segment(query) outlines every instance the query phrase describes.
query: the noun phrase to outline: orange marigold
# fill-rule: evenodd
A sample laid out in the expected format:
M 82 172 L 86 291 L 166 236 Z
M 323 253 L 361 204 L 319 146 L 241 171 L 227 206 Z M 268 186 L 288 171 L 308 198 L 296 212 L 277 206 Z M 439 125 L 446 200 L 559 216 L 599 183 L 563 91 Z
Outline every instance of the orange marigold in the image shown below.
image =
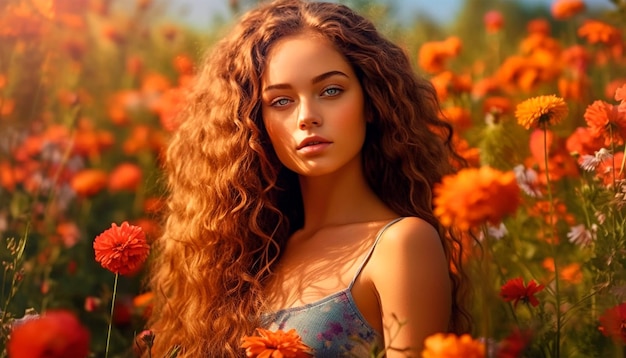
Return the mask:
M 132 192 L 136 191 L 141 184 L 143 176 L 142 170 L 137 164 L 127 162 L 126 163 L 122 163 L 113 169 L 109 176 L 108 186 L 110 191 L 114 192 L 123 191 L 128 191 Z
M 434 212 L 444 226 L 456 226 L 463 230 L 478 226 L 487 222 L 496 225 L 500 223 L 503 217 L 516 211 L 520 201 L 520 190 L 513 171 L 503 172 L 487 166 L 479 168 L 465 168 L 454 174 L 445 176 L 434 188 Z
M 85 169 L 75 174 L 76 175 L 71 179 L 70 186 L 79 196 L 86 197 L 93 196 L 100 192 L 104 188 L 105 188 L 108 182 L 108 176 L 106 172 L 98 169 Z
M 485 347 L 484 343 L 474 339 L 468 334 L 464 334 L 460 336 L 453 334 L 437 333 L 426 338 L 424 342 L 424 349 L 422 352 L 422 358 L 481 358 L 485 357 Z
M 532 127 L 541 127 L 545 125 L 553 125 L 562 121 L 568 114 L 568 107 L 563 99 L 554 95 L 546 95 L 530 98 L 520 103 L 516 108 L 515 115 L 519 124 L 528 129 Z
M 270 358 L 304 358 L 312 356 L 310 348 L 302 342 L 301 338 L 294 329 L 287 331 L 278 330 L 274 332 L 267 329 L 257 328 L 258 336 L 246 336 L 242 338 L 241 348 L 245 348 L 247 357 Z
M 604 145 L 610 145 L 612 141 L 616 145 L 622 145 L 626 139 L 626 112 L 618 112 L 618 106 L 613 105 L 600 100 L 596 100 L 585 109 L 584 118 L 590 131 L 590 135 L 596 138 L 604 138 Z
M 150 248 L 146 239 L 145 234 L 141 227 L 132 225 L 127 222 L 123 222 L 120 227 L 113 223 L 111 227 L 103 232 L 95 238 L 93 245 L 95 252 L 95 259 L 106 269 L 114 273 L 123 275 L 130 274 L 137 272 L 143 263 L 148 258 Z
M 454 126 L 456 130 L 461 131 L 465 130 L 470 128 L 472 124 L 472 120 L 470 111 L 464 107 L 456 106 L 450 106 L 442 109 L 442 119 L 446 121 Z
M 433 41 L 424 43 L 419 50 L 418 55 L 418 63 L 422 69 L 430 73 L 437 73 L 445 70 L 445 66 L 448 59 L 458 56 L 462 48 L 462 44 L 459 38 L 454 36 L 442 41 Z
M 562 20 L 570 18 L 579 13 L 585 10 L 586 7 L 584 2 L 581 0 L 556 0 L 552 5 L 551 12 L 554 18 Z
M 612 45 L 621 42 L 621 33 L 619 29 L 613 26 L 603 22 L 595 20 L 586 20 L 576 33 L 582 38 L 586 38 L 589 43 L 593 44 L 600 43 L 608 45 Z

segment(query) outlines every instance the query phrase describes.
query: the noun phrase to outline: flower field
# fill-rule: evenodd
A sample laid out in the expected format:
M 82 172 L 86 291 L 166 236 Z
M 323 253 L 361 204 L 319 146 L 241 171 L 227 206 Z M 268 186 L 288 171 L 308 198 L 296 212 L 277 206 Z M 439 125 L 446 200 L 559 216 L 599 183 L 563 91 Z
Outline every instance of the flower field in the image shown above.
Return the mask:
M 466 240 L 462 249 L 471 286 L 475 327 L 469 336 L 435 335 L 427 339 L 424 357 L 624 357 L 626 353 L 626 95 L 626 0 L 612 0 L 610 11 L 595 11 L 580 0 L 555 0 L 549 8 L 523 6 L 523 1 L 468 1 L 456 20 L 447 27 L 424 19 L 410 24 L 394 23 L 382 4 L 358 5 L 396 41 L 406 48 L 418 71 L 433 83 L 442 106 L 441 115 L 456 128 L 455 145 L 469 165 L 434 188 L 433 206 L 442 223 L 462 229 Z M 144 329 L 151 296 L 142 286 L 151 243 L 159 234 L 164 187 L 160 171 L 160 155 L 177 124 L 176 116 L 204 49 L 216 40 L 227 22 L 202 31 L 170 19 L 150 0 L 10 0 L 0 2 L 0 258 L 3 272 L 0 290 L 0 357 L 77 357 L 126 357 L 147 349 L 153 337 Z M 263 342 L 285 336 L 300 345 L 292 333 L 274 336 L 265 331 L 262 338 L 246 338 L 243 349 L 268 354 Z

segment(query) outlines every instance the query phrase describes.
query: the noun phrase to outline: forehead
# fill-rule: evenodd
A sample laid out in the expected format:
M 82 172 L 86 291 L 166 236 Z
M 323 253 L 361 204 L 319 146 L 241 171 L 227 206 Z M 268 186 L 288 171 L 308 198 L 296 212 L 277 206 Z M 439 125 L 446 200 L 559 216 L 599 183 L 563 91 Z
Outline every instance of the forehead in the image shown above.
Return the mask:
M 331 42 L 319 35 L 309 33 L 305 33 L 286 37 L 276 42 L 269 51 L 264 71 L 262 80 L 264 84 L 272 84 L 278 82 L 288 82 L 300 78 L 304 78 L 308 76 L 313 77 L 332 70 L 339 70 L 348 74 L 352 74 L 352 69 L 350 64 Z

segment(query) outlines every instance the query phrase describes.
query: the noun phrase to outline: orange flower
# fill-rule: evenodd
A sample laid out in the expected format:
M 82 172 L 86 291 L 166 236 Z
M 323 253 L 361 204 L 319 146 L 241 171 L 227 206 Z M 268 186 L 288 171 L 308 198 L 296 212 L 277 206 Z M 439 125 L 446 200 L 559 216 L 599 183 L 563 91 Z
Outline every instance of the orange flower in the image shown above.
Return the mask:
M 591 155 L 603 147 L 603 140 L 591 136 L 589 128 L 583 127 L 577 127 L 574 132 L 572 132 L 566 141 L 566 148 L 570 154 L 579 156 L 586 155 Z
M 188 91 L 186 87 L 178 87 L 172 88 L 164 92 L 151 106 L 151 110 L 155 112 L 159 115 L 160 122 L 164 129 L 171 132 L 177 129 L 180 123 L 179 114 L 185 101 L 184 101 Z
M 568 114 L 568 109 L 567 105 L 563 99 L 554 95 L 548 95 L 530 98 L 517 105 L 515 115 L 519 124 L 528 129 L 532 127 L 539 127 L 556 124 L 562 121 Z
M 525 303 L 529 303 L 533 306 L 536 306 L 540 303 L 534 295 L 544 289 L 544 285 L 539 285 L 534 281 L 530 281 L 527 286 L 525 285 L 522 276 L 508 281 L 501 287 L 500 295 L 506 302 L 513 301 L 515 307 L 520 300 Z
M 561 58 L 564 64 L 573 70 L 575 74 L 580 75 L 584 73 L 588 67 L 591 60 L 591 56 L 587 49 L 580 45 L 575 45 L 565 49 L 561 54 Z
M 456 132 L 453 134 L 452 143 L 454 148 L 457 153 L 467 161 L 469 166 L 474 167 L 480 166 L 480 153 L 479 149 L 471 146 L 468 141 L 460 136 Z
M 583 274 L 580 264 L 574 262 L 570 264 L 560 267 L 559 274 L 560 278 L 564 281 L 574 284 L 578 284 L 582 283 L 583 279 Z M 547 262 L 544 262 L 544 267 L 554 273 L 554 260 L 552 259 L 549 267 Z
M 129 163 L 121 163 L 110 173 L 108 186 L 110 191 L 116 192 L 119 191 L 136 191 L 141 183 L 142 177 L 142 171 L 137 164 Z
M 626 139 L 626 113 L 618 111 L 618 107 L 600 100 L 596 100 L 585 109 L 584 118 L 589 128 L 591 136 L 604 139 L 604 144 L 608 146 L 612 143 L 618 145 L 622 145 Z
M 279 330 L 274 332 L 261 328 L 257 328 L 258 336 L 246 336 L 242 338 L 242 343 L 241 348 L 246 349 L 246 357 L 271 358 L 304 358 L 312 356 L 311 349 L 303 343 L 300 336 L 296 332 L 294 328 L 286 332 Z
M 44 18 L 33 11 L 28 4 L 18 2 L 17 4 L 3 5 L 3 10 L 0 14 L 0 38 L 5 39 L 15 39 L 19 38 L 24 39 L 34 39 L 39 37 L 46 30 Z
M 119 227 L 114 222 L 111 227 L 96 237 L 93 244 L 95 252 L 95 259 L 106 269 L 114 273 L 123 275 L 130 274 L 137 272 L 148 256 L 150 248 L 146 240 L 145 234 L 141 227 L 130 225 L 124 221 Z
M 613 45 L 621 42 L 621 31 L 615 27 L 600 21 L 594 20 L 586 20 L 576 33 L 582 38 L 586 38 L 590 44 L 594 44 L 599 43 L 607 45 Z
M 65 247 L 68 248 L 72 247 L 79 241 L 80 237 L 80 231 L 77 225 L 73 222 L 60 222 L 57 226 L 56 230 L 62 241 Z
M 444 71 L 432 77 L 430 80 L 437 93 L 438 99 L 442 102 L 446 100 L 450 94 L 456 95 L 468 92 L 471 90 L 471 78 L 468 76 L 460 76 L 455 74 L 451 71 Z
M 481 358 L 485 357 L 485 347 L 484 343 L 474 339 L 468 334 L 464 334 L 460 336 L 454 334 L 438 333 L 426 338 L 424 342 L 424 349 L 422 353 L 422 358 Z
M 189 75 L 193 74 L 194 70 L 194 64 L 192 60 L 189 56 L 185 55 L 179 55 L 174 58 L 173 63 L 174 67 L 179 75 Z
M 624 160 L 624 152 L 616 152 L 612 158 L 606 158 L 600 162 L 596 170 L 596 175 L 607 187 L 611 187 L 618 181 L 626 178 L 626 173 L 620 170 L 621 164 Z
M 510 113 L 512 109 L 512 105 L 510 97 L 498 96 L 486 97 L 483 103 L 483 110 L 486 114 L 490 114 L 498 117 L 502 115 Z
M 564 78 L 560 78 L 557 84 L 560 96 L 565 99 L 572 100 L 578 102 L 584 102 L 587 95 L 589 91 L 590 85 L 589 81 L 586 76 L 580 76 L 578 79 L 571 80 Z
M 502 172 L 487 166 L 479 168 L 466 168 L 453 175 L 448 175 L 443 178 L 442 182 L 437 184 L 434 189 L 435 199 L 434 197 L 435 214 L 445 226 L 456 226 L 462 230 L 478 226 L 488 222 L 495 225 L 499 224 L 504 216 L 515 212 L 520 202 L 520 191 L 516 181 L 515 173 L 511 171 L 507 172 Z
M 418 55 L 418 63 L 422 69 L 430 73 L 437 73 L 442 71 L 445 69 L 446 61 L 450 58 L 458 56 L 461 50 L 462 45 L 460 39 L 457 37 L 451 37 L 443 41 L 433 41 L 424 43 L 420 48 Z
M 131 120 L 131 113 L 143 108 L 144 105 L 141 93 L 135 90 L 122 90 L 113 94 L 108 101 L 108 106 L 107 111 L 109 117 L 114 124 L 122 126 L 128 124 Z
M 547 224 L 562 221 L 571 226 L 575 224 L 575 217 L 568 211 L 567 206 L 560 199 L 556 198 L 551 202 L 546 200 L 542 200 L 535 202 L 533 206 L 528 211 L 529 215 L 541 219 Z M 549 215 L 552 210 L 552 216 Z M 554 238 L 558 241 L 558 237 Z
M 79 321 L 74 314 L 68 311 L 60 310 L 52 310 L 46 312 L 40 317 L 28 320 L 26 322 L 15 327 L 11 333 L 7 346 L 8 356 L 14 358 L 31 358 L 35 357 L 62 358 L 83 358 L 89 355 L 89 344 L 90 336 L 89 332 Z
M 537 167 L 541 174 L 539 178 L 542 183 L 546 184 L 545 172 L 548 171 L 551 181 L 557 181 L 564 177 L 577 177 L 579 173 L 578 165 L 574 157 L 569 153 L 565 147 L 565 141 L 561 138 L 556 136 L 553 131 L 536 129 L 531 132 L 529 145 L 532 156 L 526 159 L 525 163 L 526 167 Z M 546 153 L 548 157 L 548 163 L 546 163 Z M 547 154 L 544 148 L 547 147 Z
M 626 83 L 625 83 L 615 90 L 615 97 L 614 95 L 615 100 L 620 101 L 620 103 L 618 107 L 618 111 L 621 113 L 626 112 Z
M 472 123 L 471 114 L 469 110 L 465 108 L 457 106 L 450 106 L 442 109 L 443 120 L 447 121 L 454 126 L 456 131 L 462 131 L 468 129 Z
M 534 19 L 529 21 L 526 26 L 527 32 L 530 34 L 541 34 L 547 36 L 551 33 L 551 28 L 550 24 L 547 20 L 542 18 L 537 18 L 539 19 Z
M 89 197 L 98 193 L 107 186 L 108 178 L 106 172 L 96 169 L 86 169 L 77 173 L 71 180 L 70 185 L 75 192 L 80 196 L 85 197 Z
M 584 2 L 581 0 L 557 0 L 552 4 L 551 11 L 554 18 L 560 20 L 567 19 L 585 10 L 586 7 Z

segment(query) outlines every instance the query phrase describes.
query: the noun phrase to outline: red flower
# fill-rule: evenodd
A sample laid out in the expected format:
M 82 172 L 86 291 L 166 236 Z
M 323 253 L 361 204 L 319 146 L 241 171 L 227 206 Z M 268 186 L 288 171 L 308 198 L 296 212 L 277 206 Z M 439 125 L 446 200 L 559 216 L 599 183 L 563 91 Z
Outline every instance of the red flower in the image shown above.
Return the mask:
M 49 311 L 40 317 L 35 319 L 30 320 L 13 329 L 7 347 L 9 357 L 14 358 L 84 358 L 88 356 L 90 335 L 87 329 L 83 327 L 76 317 L 68 311 L 59 310 L 57 311 Z
M 621 304 L 608 309 L 607 309 L 599 319 L 600 323 L 599 330 L 606 336 L 611 337 L 617 341 L 621 340 L 626 345 L 626 303 Z
M 540 303 L 534 295 L 544 289 L 544 285 L 539 285 L 534 281 L 530 281 L 526 287 L 522 277 L 518 278 L 512 279 L 506 282 L 501 288 L 500 296 L 506 301 L 514 301 L 514 307 L 521 300 L 525 303 L 529 303 L 533 306 L 536 306 Z
M 113 223 L 111 227 L 96 237 L 93 244 L 96 261 L 100 263 L 104 268 L 114 273 L 118 273 L 124 275 L 136 272 L 141 266 L 148 256 L 150 248 L 146 240 L 145 234 L 141 227 L 127 224 L 129 222 L 123 222 L 120 227 Z
M 500 31 L 503 26 L 504 22 L 503 16 L 501 12 L 495 10 L 491 10 L 484 15 L 483 19 L 486 29 L 487 33 L 496 33 Z
M 260 328 L 256 328 L 260 336 L 243 336 L 241 348 L 246 349 L 246 357 L 271 358 L 304 358 L 312 356 L 310 348 L 302 342 L 301 337 L 292 329 L 286 332 L 279 330 L 274 332 Z
M 517 329 L 512 332 L 497 345 L 497 349 L 496 358 L 514 358 L 521 357 L 528 345 L 532 337 L 532 333 L 529 331 L 521 331 Z

